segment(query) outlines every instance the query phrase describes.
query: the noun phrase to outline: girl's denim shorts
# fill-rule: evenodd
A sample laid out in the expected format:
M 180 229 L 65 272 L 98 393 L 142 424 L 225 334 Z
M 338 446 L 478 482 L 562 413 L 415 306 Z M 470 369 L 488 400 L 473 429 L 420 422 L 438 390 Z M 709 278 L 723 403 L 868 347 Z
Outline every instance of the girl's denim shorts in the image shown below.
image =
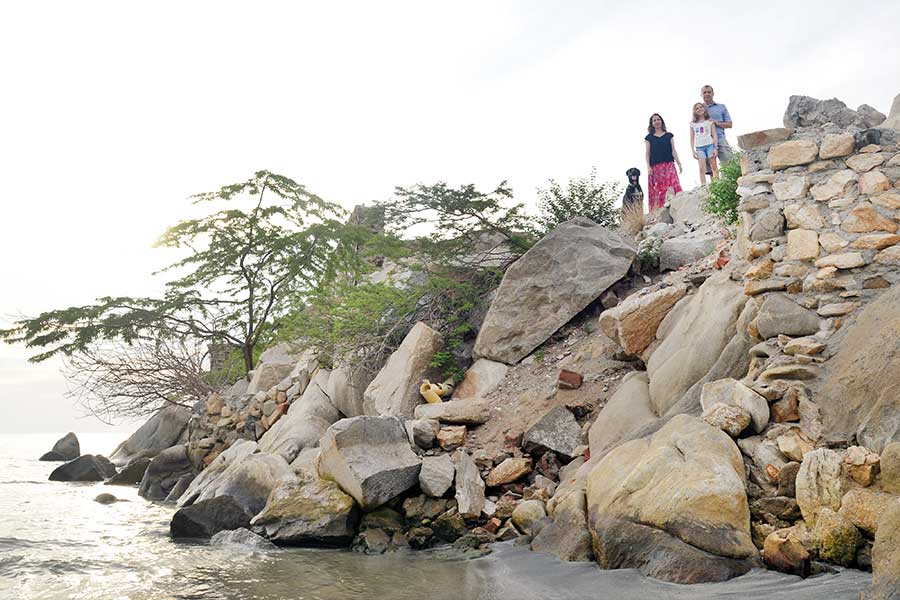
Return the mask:
M 698 158 L 711 158 L 712 154 L 715 149 L 715 144 L 710 144 L 703 146 L 695 148 Z

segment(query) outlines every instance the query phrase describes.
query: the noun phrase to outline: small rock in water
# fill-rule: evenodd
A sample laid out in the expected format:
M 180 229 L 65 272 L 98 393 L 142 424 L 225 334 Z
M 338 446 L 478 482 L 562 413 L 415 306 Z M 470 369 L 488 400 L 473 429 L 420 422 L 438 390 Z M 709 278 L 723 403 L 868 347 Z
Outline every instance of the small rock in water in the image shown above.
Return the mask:
M 80 457 L 80 445 L 76 435 L 70 431 L 68 434 L 56 442 L 51 451 L 43 455 L 39 460 L 44 461 L 70 461 Z
M 252 532 L 245 528 L 241 528 L 234 530 L 221 531 L 212 536 L 210 543 L 211 546 L 235 546 L 250 550 L 276 550 L 277 546 L 268 540 Z
M 360 532 L 353 541 L 351 548 L 354 551 L 366 554 L 383 554 L 389 550 L 391 543 L 391 538 L 385 531 L 375 528 L 371 528 Z
M 116 498 L 114 495 L 107 493 L 103 493 L 95 497 L 93 501 L 103 504 L 112 504 L 118 502 L 128 502 L 128 500 L 120 499 Z

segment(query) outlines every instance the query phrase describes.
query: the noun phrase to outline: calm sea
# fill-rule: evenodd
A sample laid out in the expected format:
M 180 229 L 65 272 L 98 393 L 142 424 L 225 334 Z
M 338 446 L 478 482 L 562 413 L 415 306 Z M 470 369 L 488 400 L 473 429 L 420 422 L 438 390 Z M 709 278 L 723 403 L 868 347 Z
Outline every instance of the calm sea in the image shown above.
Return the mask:
M 43 463 L 36 460 L 61 434 L 0 435 L 0 600 L 162 600 L 175 599 L 232 600 L 343 599 L 489 600 L 588 599 L 634 600 L 641 599 L 704 600 L 711 598 L 770 598 L 790 600 L 853 599 L 870 583 L 870 575 L 852 570 L 805 580 L 762 570 L 726 583 L 690 586 L 667 584 L 645 578 L 632 571 L 601 571 L 592 564 L 569 564 L 503 543 L 488 557 L 469 561 L 444 560 L 428 552 L 368 556 L 342 551 L 291 549 L 254 554 L 196 543 L 178 543 L 167 537 L 172 508 L 149 503 L 138 497 L 135 488 L 47 481 L 49 474 L 58 463 Z M 83 453 L 109 454 L 122 438 L 122 434 L 79 434 Z M 104 506 L 93 501 L 94 496 L 107 491 L 131 501 Z

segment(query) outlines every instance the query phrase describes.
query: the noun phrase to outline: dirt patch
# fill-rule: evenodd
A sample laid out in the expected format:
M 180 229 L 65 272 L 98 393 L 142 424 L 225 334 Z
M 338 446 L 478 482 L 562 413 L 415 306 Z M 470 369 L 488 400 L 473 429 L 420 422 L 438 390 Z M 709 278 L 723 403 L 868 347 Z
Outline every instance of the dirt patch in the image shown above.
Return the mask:
M 470 430 L 466 444 L 470 451 L 483 450 L 490 456 L 497 456 L 515 447 L 521 436 L 547 412 L 558 406 L 570 407 L 583 428 L 585 444 L 587 439 L 587 429 L 625 374 L 642 366 L 639 362 L 627 360 L 618 354 L 619 348 L 596 327 L 597 314 L 593 313 L 567 325 L 531 355 L 510 369 L 501 385 L 485 397 L 492 406 L 493 418 L 486 423 Z M 582 374 L 582 385 L 577 389 L 558 389 L 557 381 L 561 368 Z

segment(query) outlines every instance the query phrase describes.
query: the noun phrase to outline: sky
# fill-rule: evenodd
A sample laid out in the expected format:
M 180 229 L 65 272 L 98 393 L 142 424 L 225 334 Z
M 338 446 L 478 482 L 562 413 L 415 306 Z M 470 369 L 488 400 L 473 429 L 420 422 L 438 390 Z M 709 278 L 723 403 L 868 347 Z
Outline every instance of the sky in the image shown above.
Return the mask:
M 688 146 L 688 121 L 702 85 L 711 83 L 735 122 L 728 135 L 734 148 L 738 134 L 779 126 L 790 94 L 839 98 L 854 108 L 865 102 L 886 113 L 900 88 L 900 3 L 892 0 L 845 2 L 621 2 L 581 1 L 385 2 L 17 2 L 0 4 L 0 208 L 0 327 L 19 316 L 84 303 L 103 295 L 150 295 L 161 288 L 161 279 L 149 275 L 173 259 L 152 244 L 165 228 L 190 215 L 188 196 L 248 178 L 260 168 L 288 175 L 318 195 L 347 207 L 390 198 L 394 187 L 441 181 L 490 188 L 507 179 L 518 201 L 534 208 L 538 186 L 587 174 L 596 166 L 600 180 L 623 181 L 627 167 L 645 168 L 643 139 L 651 112 L 664 115 L 684 164 L 683 186 L 696 186 L 699 177 Z M 109 427 L 84 415 L 64 394 L 67 387 L 56 362 L 28 364 L 29 349 L 0 344 L 0 432 L 104 431 Z

